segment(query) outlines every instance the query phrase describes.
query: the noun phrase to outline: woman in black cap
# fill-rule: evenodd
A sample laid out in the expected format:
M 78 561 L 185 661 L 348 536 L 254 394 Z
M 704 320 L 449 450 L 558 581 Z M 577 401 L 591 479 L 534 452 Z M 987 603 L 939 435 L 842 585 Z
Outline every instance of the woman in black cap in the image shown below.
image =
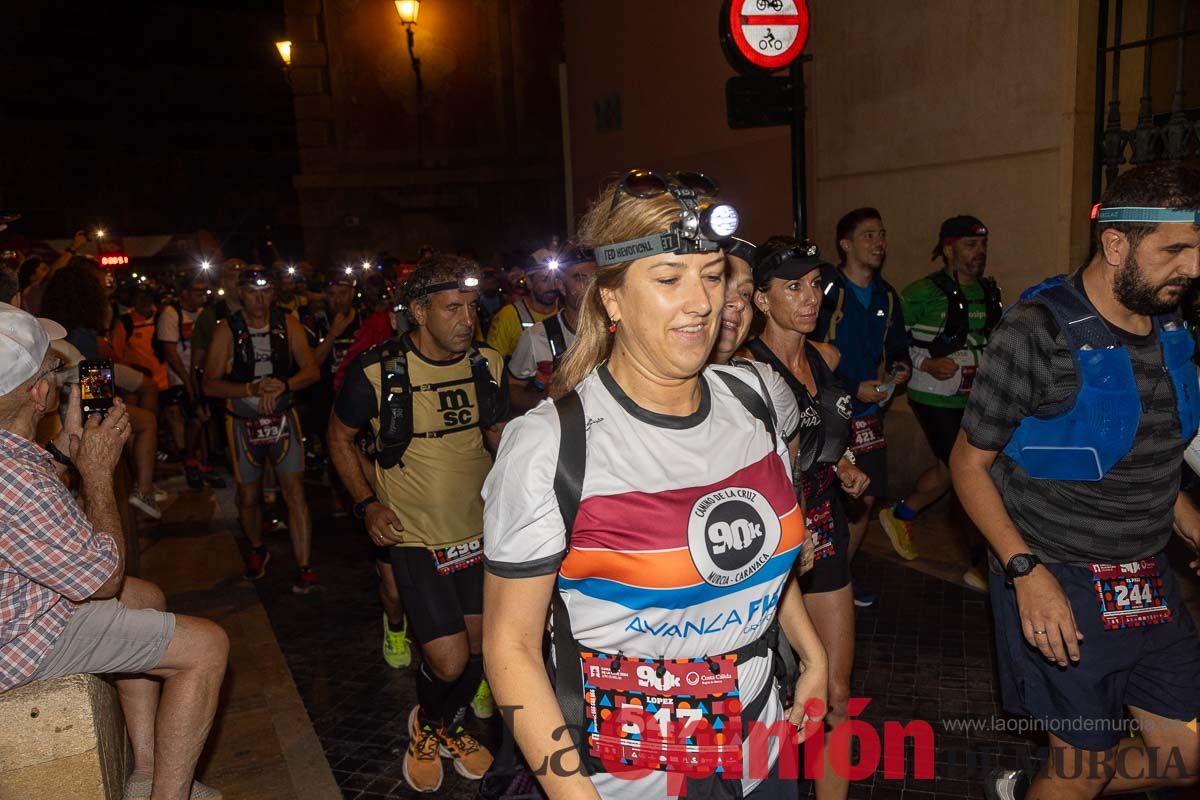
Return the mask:
M 746 344 L 754 359 L 768 364 L 788 382 L 799 406 L 800 422 L 794 478 L 806 512 L 806 525 L 815 546 L 815 566 L 800 578 L 806 606 L 828 655 L 828 723 L 835 726 L 845 720 L 854 643 L 854 606 L 849 580 L 849 528 L 839 489 L 856 498 L 868 485 L 867 476 L 855 467 L 846 449 L 851 411 L 851 396 L 833 375 L 840 355 L 835 347 L 807 339 L 815 328 L 821 300 L 820 261 L 816 245 L 786 237 L 773 237 L 756 249 L 754 305 L 767 317 L 762 335 Z M 826 767 L 824 777 L 817 780 L 819 798 L 847 796 L 847 779 Z

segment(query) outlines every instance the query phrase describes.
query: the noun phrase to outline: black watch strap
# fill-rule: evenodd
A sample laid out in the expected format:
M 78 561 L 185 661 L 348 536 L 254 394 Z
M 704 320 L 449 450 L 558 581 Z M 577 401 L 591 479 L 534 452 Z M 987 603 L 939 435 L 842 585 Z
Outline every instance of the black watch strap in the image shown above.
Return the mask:
M 1004 570 L 1006 577 L 1010 580 L 1028 575 L 1037 565 L 1042 564 L 1041 559 L 1035 554 L 1026 552 L 1013 555 L 1005 565 Z
M 372 494 L 366 498 L 354 504 L 353 509 L 354 516 L 359 519 L 365 519 L 367 509 L 370 505 L 379 501 L 376 495 Z
M 56 462 L 68 467 L 74 468 L 73 461 L 56 446 L 51 440 L 45 443 L 45 449 Z

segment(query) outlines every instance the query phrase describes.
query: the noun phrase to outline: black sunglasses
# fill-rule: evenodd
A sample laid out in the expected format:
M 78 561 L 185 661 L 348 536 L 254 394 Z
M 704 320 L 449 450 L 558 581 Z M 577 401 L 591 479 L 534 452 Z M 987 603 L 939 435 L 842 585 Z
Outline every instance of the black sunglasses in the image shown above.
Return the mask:
M 616 208 L 623 194 L 627 194 L 638 199 L 649 199 L 672 191 L 672 183 L 695 194 L 713 196 L 719 192 L 719 186 L 716 181 L 699 172 L 683 171 L 672 172 L 664 176 L 649 170 L 641 170 L 635 169 L 626 174 L 619 184 L 612 201 L 610 212 Z

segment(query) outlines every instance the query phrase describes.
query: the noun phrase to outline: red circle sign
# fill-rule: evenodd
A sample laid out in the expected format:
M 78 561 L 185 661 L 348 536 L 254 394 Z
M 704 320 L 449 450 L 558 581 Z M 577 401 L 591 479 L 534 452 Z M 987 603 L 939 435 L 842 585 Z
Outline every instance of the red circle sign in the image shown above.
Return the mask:
M 806 0 L 733 0 L 730 4 L 730 29 L 734 43 L 741 55 L 754 65 L 769 70 L 777 70 L 789 66 L 802 52 L 807 42 L 810 19 Z

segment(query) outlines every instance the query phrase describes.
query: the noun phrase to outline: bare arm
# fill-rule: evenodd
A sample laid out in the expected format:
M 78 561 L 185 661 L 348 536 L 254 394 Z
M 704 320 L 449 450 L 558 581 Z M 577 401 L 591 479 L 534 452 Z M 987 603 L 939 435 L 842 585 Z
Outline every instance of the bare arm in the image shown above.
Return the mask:
M 118 557 L 118 563 L 111 576 L 93 593 L 92 598 L 104 599 L 116 596 L 121 589 L 125 566 L 125 547 L 124 532 L 117 506 L 113 483 L 113 474 L 129 435 L 131 424 L 123 403 L 118 397 L 102 423 L 98 414 L 91 415 L 77 438 L 73 458 L 80 474 L 83 499 L 83 510 L 94 530 L 108 534 L 114 542 Z
M 172 342 L 162 341 L 163 349 L 167 364 L 182 380 L 189 394 L 194 394 L 192 378 L 190 371 L 183 364 L 181 356 L 179 352 L 179 346 L 178 342 Z
M 327 433 L 328 449 L 335 468 L 347 491 L 355 504 L 361 503 L 375 493 L 374 481 L 368 478 L 367 473 L 375 467 L 361 455 L 354 441 L 357 430 L 342 423 L 335 411 L 330 417 Z M 382 502 L 378 501 L 367 507 L 364 522 L 369 535 L 376 544 L 383 545 L 397 544 L 404 541 L 402 524 L 396 514 Z
M 797 683 L 793 704 L 788 717 L 798 727 L 823 718 L 827 707 L 828 660 L 826 651 L 807 612 L 798 578 L 793 574 L 784 589 L 778 612 L 780 626 L 795 650 L 804 669 Z
M 505 425 L 505 423 L 499 423 L 484 431 L 485 444 L 494 454 L 498 449 L 499 445 Z
M 484 582 L 483 647 L 488 679 L 494 696 L 520 747 L 550 800 L 598 800 L 598 793 L 583 771 L 577 750 L 572 747 L 566 724 L 542 660 L 541 649 L 547 613 L 556 578 L 555 574 L 526 578 L 503 578 L 487 573 Z
M 1013 555 L 1029 552 L 1029 547 L 1012 521 L 990 476 L 989 470 L 997 455 L 995 451 L 982 450 L 968 443 L 965 432 L 960 430 L 949 462 L 956 495 L 972 520 L 996 553 L 1002 564 L 1007 564 Z M 1040 651 L 1044 657 L 1063 666 L 1080 658 L 1079 643 L 1083 638 L 1076 625 L 1073 610 L 1056 578 L 1042 565 L 1038 565 L 1029 574 L 1012 580 L 1025 639 Z
M 288 316 L 286 322 L 292 354 L 299 368 L 298 372 L 286 381 L 288 390 L 294 392 L 301 390 L 315 383 L 319 378 L 318 362 L 314 358 L 313 351 L 309 344 L 303 327 L 294 316 Z

